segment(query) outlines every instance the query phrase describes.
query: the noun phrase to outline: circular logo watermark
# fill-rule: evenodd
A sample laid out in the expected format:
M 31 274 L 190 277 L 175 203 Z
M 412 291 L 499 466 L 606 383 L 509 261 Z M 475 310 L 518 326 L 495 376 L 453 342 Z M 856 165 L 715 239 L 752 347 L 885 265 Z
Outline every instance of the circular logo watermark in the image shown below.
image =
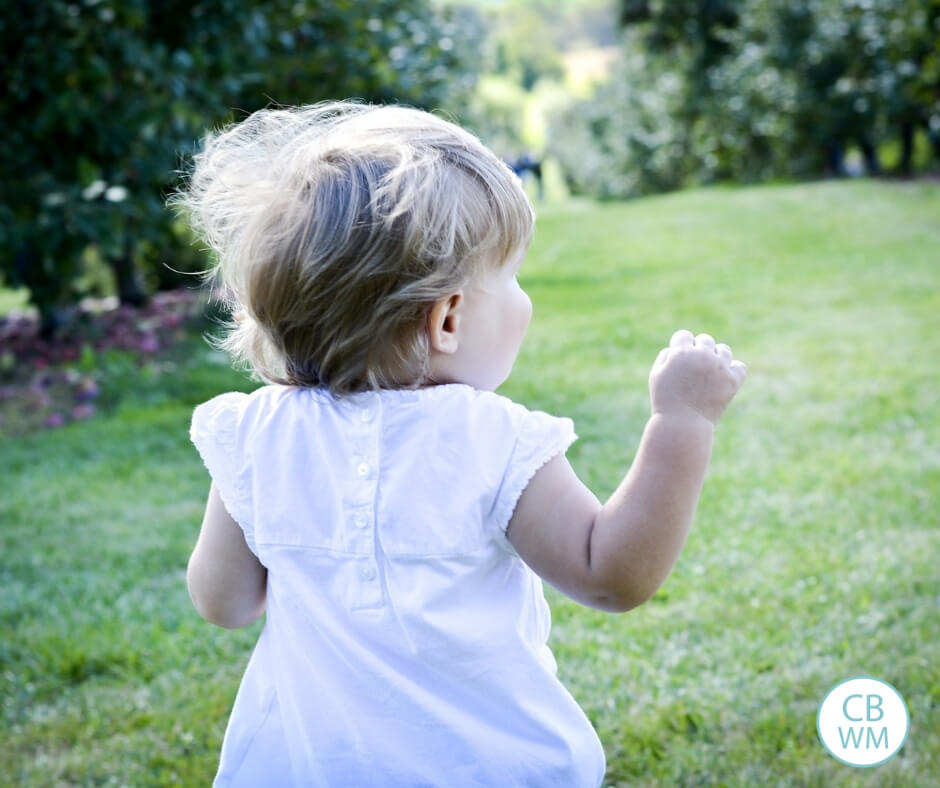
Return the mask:
M 836 759 L 853 766 L 868 767 L 882 763 L 894 755 L 904 743 L 909 729 L 909 713 L 903 697 L 891 684 L 868 676 L 859 676 L 842 681 L 830 689 L 820 704 L 817 715 L 817 730 L 821 742 Z

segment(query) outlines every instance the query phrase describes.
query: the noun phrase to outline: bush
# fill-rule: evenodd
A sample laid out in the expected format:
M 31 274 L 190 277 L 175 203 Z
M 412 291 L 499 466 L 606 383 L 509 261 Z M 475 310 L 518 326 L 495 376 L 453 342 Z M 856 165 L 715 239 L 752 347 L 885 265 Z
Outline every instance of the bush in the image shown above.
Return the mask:
M 181 156 L 192 150 L 205 128 L 270 103 L 295 103 L 349 97 L 432 106 L 459 100 L 473 82 L 465 33 L 447 10 L 436 12 L 428 0 L 201 0 L 47 0 L 25 5 L 0 18 L 0 77 L 6 87 L 0 105 L 5 122 L 0 142 L 0 169 L 6 174 L 0 185 L 0 281 L 27 288 L 42 316 L 44 335 L 53 333 L 59 311 L 78 300 L 83 252 L 92 245 L 112 269 L 122 303 L 136 304 L 146 298 L 141 268 L 157 287 L 175 283 L 163 263 L 190 269 L 204 265 L 188 251 L 188 238 L 164 206 L 164 197 L 173 187 Z

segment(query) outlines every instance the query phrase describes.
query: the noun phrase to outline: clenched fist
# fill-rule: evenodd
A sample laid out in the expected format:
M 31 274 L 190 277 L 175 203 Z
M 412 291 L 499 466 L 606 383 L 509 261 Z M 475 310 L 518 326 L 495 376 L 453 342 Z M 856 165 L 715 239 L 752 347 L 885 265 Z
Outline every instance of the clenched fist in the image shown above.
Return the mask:
M 649 379 L 652 413 L 664 415 L 697 413 L 715 425 L 742 384 L 746 374 L 746 364 L 733 358 L 731 348 L 725 344 L 717 344 L 711 336 L 705 333 L 694 336 L 689 330 L 679 330 L 673 334 L 669 346 L 660 352 L 652 368 Z

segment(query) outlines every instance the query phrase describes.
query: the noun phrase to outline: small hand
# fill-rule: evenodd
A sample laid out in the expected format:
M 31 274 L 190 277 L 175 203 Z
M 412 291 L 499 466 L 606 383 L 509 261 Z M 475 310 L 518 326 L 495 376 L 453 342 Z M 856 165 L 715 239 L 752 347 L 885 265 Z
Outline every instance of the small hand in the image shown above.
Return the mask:
M 715 425 L 742 384 L 746 374 L 746 364 L 733 358 L 730 346 L 717 343 L 708 333 L 695 336 L 688 330 L 679 330 L 673 334 L 669 346 L 660 352 L 652 368 L 649 380 L 652 410 L 653 414 L 682 414 L 697 413 Z

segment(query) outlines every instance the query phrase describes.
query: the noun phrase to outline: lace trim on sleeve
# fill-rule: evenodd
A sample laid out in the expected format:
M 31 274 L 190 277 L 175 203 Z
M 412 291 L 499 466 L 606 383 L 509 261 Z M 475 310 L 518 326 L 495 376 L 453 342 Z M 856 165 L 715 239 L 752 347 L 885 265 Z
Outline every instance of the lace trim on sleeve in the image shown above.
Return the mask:
M 555 417 L 540 411 L 528 411 L 520 407 L 523 413 L 516 421 L 516 440 L 510 460 L 490 516 L 490 521 L 504 546 L 515 555 L 514 549 L 506 537 L 506 531 L 520 496 L 536 473 L 550 460 L 560 453 L 564 453 L 577 438 L 571 419 Z
M 239 407 L 245 395 L 236 393 L 221 395 L 197 407 L 193 413 L 190 436 L 214 482 L 227 511 L 243 530 L 249 548 L 256 553 L 251 514 L 251 500 L 239 469 L 239 460 L 237 440 L 237 430 Z

